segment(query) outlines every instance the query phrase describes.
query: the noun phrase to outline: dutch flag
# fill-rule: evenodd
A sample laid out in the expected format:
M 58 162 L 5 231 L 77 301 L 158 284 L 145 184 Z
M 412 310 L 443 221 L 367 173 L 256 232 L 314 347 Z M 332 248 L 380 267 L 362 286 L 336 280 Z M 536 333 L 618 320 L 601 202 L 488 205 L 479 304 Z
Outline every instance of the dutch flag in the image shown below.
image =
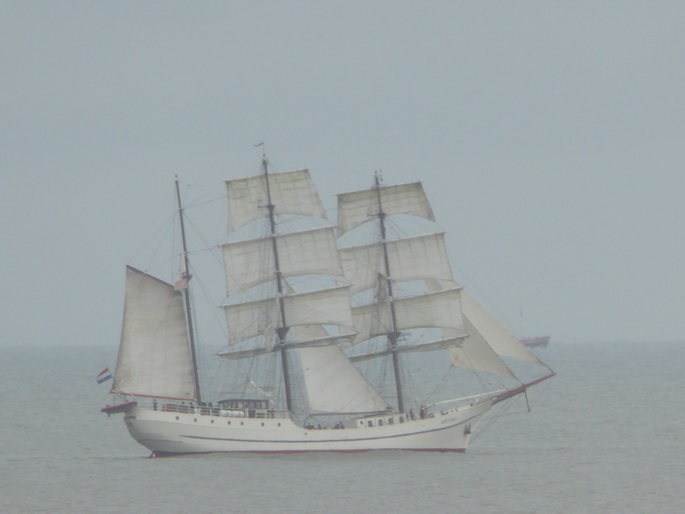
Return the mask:
M 98 384 L 102 384 L 108 380 L 112 379 L 112 375 L 108 368 L 106 368 L 96 376 L 96 380 Z

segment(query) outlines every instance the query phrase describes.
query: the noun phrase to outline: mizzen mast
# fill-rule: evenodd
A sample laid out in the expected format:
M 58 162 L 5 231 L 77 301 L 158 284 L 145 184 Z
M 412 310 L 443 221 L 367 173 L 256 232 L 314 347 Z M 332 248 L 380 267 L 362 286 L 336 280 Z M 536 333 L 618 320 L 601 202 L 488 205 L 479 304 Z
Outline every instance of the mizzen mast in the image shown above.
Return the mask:
M 201 403 L 201 393 L 199 381 L 198 367 L 193 325 L 189 287 L 189 283 L 191 276 L 189 272 L 189 262 L 184 223 L 184 212 L 181 201 L 179 183 L 178 178 L 176 178 L 175 183 L 180 224 L 182 247 L 182 273 L 181 280 L 183 285 L 182 288 L 184 296 L 190 349 L 191 354 L 193 375 L 198 403 Z

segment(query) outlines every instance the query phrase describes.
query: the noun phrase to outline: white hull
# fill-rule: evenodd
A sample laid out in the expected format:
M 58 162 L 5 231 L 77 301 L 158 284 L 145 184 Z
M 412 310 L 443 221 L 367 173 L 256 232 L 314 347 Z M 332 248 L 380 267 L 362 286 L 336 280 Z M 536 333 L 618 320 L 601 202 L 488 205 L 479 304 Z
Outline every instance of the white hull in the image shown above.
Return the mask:
M 355 421 L 358 427 L 337 429 L 307 429 L 296 425 L 288 418 L 231 418 L 219 416 L 166 412 L 137 406 L 126 412 L 124 420 L 131 435 L 137 442 L 159 455 L 222 452 L 248 452 L 281 453 L 318 451 L 353 452 L 384 449 L 389 450 L 395 449 L 423 451 L 453 451 L 462 452 L 466 450 L 470 434 L 477 424 L 491 409 L 494 403 L 489 400 L 480 403 L 440 412 L 424 419 L 410 420 L 398 424 L 400 414 L 394 414 L 393 424 L 388 424 L 388 417 L 363 418 Z M 377 421 L 386 419 L 381 427 Z M 374 426 L 368 426 L 370 420 Z

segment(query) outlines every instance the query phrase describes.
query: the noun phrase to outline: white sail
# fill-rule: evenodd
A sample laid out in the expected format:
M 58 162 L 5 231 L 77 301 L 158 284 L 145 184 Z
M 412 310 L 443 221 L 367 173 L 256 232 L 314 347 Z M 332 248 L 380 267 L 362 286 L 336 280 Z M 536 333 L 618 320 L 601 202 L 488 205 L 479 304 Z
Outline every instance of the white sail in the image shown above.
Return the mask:
M 285 172 L 268 174 L 272 202 L 276 207 L 276 214 L 298 214 L 326 219 L 325 211 L 307 169 Z M 268 216 L 266 180 L 264 175 L 226 181 L 228 194 L 228 223 L 230 233 L 252 221 Z
M 313 348 L 299 348 L 298 352 L 302 366 L 310 408 L 322 412 L 340 412 L 353 413 L 385 411 L 388 407 L 387 403 L 369 383 L 337 345 Z M 298 339 L 313 339 L 318 336 L 322 336 L 326 333 L 321 327 L 313 326 L 296 328 Z
M 315 339 L 300 341 L 289 341 L 286 346 L 288 350 L 304 348 L 315 348 L 335 345 L 342 349 L 350 347 L 354 338 L 357 333 L 346 333 L 337 335 L 329 335 Z M 262 347 L 239 350 L 219 352 L 217 355 L 224 360 L 240 360 L 265 355 L 276 351 L 280 351 L 280 347 L 272 344 L 271 347 Z
M 469 335 L 464 339 L 459 347 L 454 347 L 449 349 L 449 355 L 452 365 L 479 371 L 485 371 L 509 378 L 516 379 L 515 375 L 489 345 L 470 321 L 468 317 L 464 316 L 466 330 Z
M 461 314 L 460 289 L 456 288 L 442 291 L 404 298 L 395 299 L 394 303 L 397 316 L 397 330 L 403 330 L 425 328 L 435 328 L 450 329 L 463 332 L 465 328 Z M 358 331 L 357 343 L 378 336 L 386 334 L 392 330 L 392 324 L 389 305 L 390 304 L 380 305 L 374 304 L 352 308 L 355 329 Z
M 102 408 L 106 414 L 122 413 L 130 434 L 156 456 L 184 453 L 231 452 L 289 453 L 293 452 L 390 450 L 465 451 L 472 430 L 495 405 L 525 393 L 528 388 L 552 377 L 554 372 L 511 388 L 464 396 L 445 377 L 429 376 L 440 370 L 425 365 L 406 367 L 415 352 L 437 351 L 455 365 L 515 378 L 502 357 L 512 357 L 542 364 L 453 280 L 442 232 L 393 240 L 416 231 L 392 230 L 403 221 L 423 229 L 433 224 L 433 214 L 420 183 L 382 187 L 379 175 L 372 190 L 339 195 L 340 235 L 370 220 L 383 240 L 372 245 L 343 249 L 341 266 L 330 225 L 307 170 L 270 174 L 264 158 L 262 176 L 227 181 L 230 243 L 222 244 L 229 297 L 223 306 L 229 327 L 230 348 L 219 355 L 228 361 L 247 359 L 251 361 L 230 363 L 231 378 L 217 402 L 188 405 L 201 399 L 188 330 L 183 294 L 170 285 L 132 268 L 127 269 L 125 313 L 119 355 L 112 393 L 184 400 L 156 402 L 138 398 Z M 187 254 L 182 223 L 184 275 L 178 286 L 188 293 Z M 352 244 L 372 231 L 358 230 L 341 240 Z M 361 370 L 374 375 L 387 398 L 372 386 Z M 359 366 L 356 362 L 384 356 L 394 358 Z M 370 341 L 353 349 L 356 355 L 350 359 L 343 351 L 364 340 Z M 323 427 L 312 429 L 312 416 L 319 416 Z M 376 303 L 351 309 L 351 302 Z M 412 385 L 409 374 L 424 371 Z M 260 239 L 251 239 L 257 228 L 262 232 Z M 436 402 L 427 391 L 432 390 L 441 400 Z
M 380 191 L 383 212 L 388 215 L 401 214 L 412 214 L 430 220 L 435 220 L 432 209 L 420 182 L 411 183 L 389 186 L 382 186 L 378 189 L 362 190 L 338 195 L 338 218 L 339 236 L 370 220 L 374 216 L 378 214 L 378 200 L 377 191 Z
M 353 362 L 357 362 L 390 355 L 394 352 L 407 353 L 415 353 L 457 348 L 462 346 L 464 340 L 468 335 L 464 333 L 456 337 L 450 337 L 425 343 L 409 345 L 399 345 L 394 350 L 389 348 L 372 353 L 356 355 L 349 359 Z
M 300 275 L 313 274 L 342 275 L 338 258 L 333 227 L 323 227 L 302 231 L 276 235 L 279 258 L 280 270 L 284 278 Z M 234 294 L 247 290 L 257 285 L 274 280 L 276 271 L 272 252 L 272 240 L 267 238 L 227 243 L 223 245 L 223 250 L 228 293 Z
M 229 329 L 229 344 L 235 345 L 258 336 L 265 336 L 266 344 L 273 344 L 272 337 L 267 337 L 266 334 L 273 336 L 279 321 L 278 304 L 276 298 L 269 298 L 267 299 L 224 306 L 226 319 Z
M 390 269 L 392 273 L 392 279 L 396 282 L 416 280 L 420 279 L 453 280 L 444 240 L 444 233 L 435 233 L 408 238 L 386 241 Z M 378 271 L 384 267 L 383 247 L 377 244 L 341 248 L 339 252 L 344 275 L 352 284 L 352 294 L 374 287 L 377 282 Z
M 191 354 L 190 352 L 182 294 L 174 289 L 172 285 L 159 280 L 132 267 L 126 267 L 126 289 L 124 317 L 118 360 L 112 389 L 113 393 L 188 400 L 196 400 L 196 394 Z
M 327 346 L 319 348 L 303 348 L 298 350 L 303 369 L 307 392 L 310 406 L 313 410 L 325 412 L 343 412 L 347 413 L 384 411 L 388 408 L 388 404 L 366 380 L 337 346 Z
M 303 293 L 288 294 L 284 296 L 285 310 L 288 326 L 293 326 L 313 324 L 334 325 L 341 327 L 346 332 L 351 332 L 353 325 L 349 305 L 349 286 L 333 288 Z M 227 320 L 230 330 L 230 344 L 236 344 L 264 334 L 269 331 L 273 332 L 279 324 L 280 319 L 278 299 L 273 298 L 251 302 L 224 306 Z
M 345 286 L 334 288 L 285 296 L 285 308 L 289 326 L 312 324 L 335 325 L 351 330 L 353 326 L 349 304 L 349 287 Z
M 464 315 L 469 321 L 475 331 L 472 343 L 470 344 L 475 345 L 475 341 L 481 340 L 491 347 L 498 356 L 509 357 L 530 362 L 541 365 L 546 366 L 534 353 L 529 350 L 507 329 L 498 321 L 476 300 L 466 290 L 462 290 L 462 306 Z

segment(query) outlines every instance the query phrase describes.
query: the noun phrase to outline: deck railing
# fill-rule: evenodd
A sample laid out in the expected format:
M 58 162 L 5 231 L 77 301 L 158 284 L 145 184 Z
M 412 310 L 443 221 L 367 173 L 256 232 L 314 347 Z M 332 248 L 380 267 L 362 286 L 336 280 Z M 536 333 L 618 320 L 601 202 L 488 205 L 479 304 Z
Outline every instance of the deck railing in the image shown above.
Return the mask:
M 285 418 L 290 417 L 288 411 L 278 411 L 271 409 L 230 408 L 214 405 L 200 405 L 182 402 L 157 401 L 153 400 L 152 402 L 147 402 L 141 407 L 164 412 L 175 412 L 187 414 L 192 414 L 204 416 L 246 418 Z

